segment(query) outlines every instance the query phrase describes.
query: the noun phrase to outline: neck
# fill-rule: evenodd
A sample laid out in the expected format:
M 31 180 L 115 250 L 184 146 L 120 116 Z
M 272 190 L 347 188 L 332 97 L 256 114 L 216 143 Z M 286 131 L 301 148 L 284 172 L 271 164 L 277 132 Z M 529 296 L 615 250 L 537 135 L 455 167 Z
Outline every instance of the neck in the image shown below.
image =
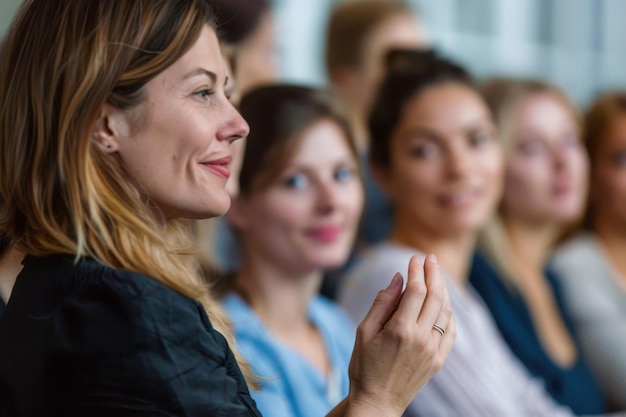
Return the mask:
M 287 337 L 310 326 L 308 315 L 308 308 L 311 301 L 316 295 L 320 287 L 322 275 L 321 271 L 294 271 L 269 259 L 256 251 L 244 251 L 244 262 L 235 280 L 237 291 L 270 331 L 279 336 L 283 335 Z
M 622 226 L 622 221 L 616 221 L 606 216 L 597 215 L 592 219 L 592 229 L 594 233 L 606 247 L 624 248 L 626 244 L 626 226 Z
M 14 283 L 23 266 L 21 262 L 24 257 L 23 253 L 16 250 L 11 246 L 9 246 L 4 254 L 0 254 L 0 298 L 5 302 L 7 302 L 11 294 Z
M 559 228 L 553 225 L 539 224 L 534 224 L 513 219 L 504 220 L 504 226 L 509 240 L 511 260 L 514 269 L 525 277 L 524 282 L 531 276 L 541 280 L 544 275 L 543 271 L 552 248 L 558 238 Z
M 437 256 L 438 260 L 450 277 L 461 285 L 465 285 L 468 279 L 470 262 L 474 250 L 476 237 L 474 233 L 469 233 L 450 235 L 441 235 L 410 226 L 415 222 L 404 222 L 400 221 L 395 224 L 390 238 L 391 242 L 399 244 L 417 249 L 426 254 L 433 253 Z

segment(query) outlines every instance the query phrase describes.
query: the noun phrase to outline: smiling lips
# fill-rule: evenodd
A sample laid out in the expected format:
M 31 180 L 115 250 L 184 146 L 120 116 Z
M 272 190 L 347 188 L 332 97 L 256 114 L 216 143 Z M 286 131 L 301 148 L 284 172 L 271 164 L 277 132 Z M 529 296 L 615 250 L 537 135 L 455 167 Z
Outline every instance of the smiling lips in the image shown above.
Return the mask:
M 202 165 L 208 169 L 211 172 L 217 176 L 224 179 L 228 179 L 230 176 L 230 170 L 229 166 L 232 159 L 233 158 L 229 156 L 222 158 L 202 163 Z
M 467 207 L 471 205 L 475 202 L 479 195 L 479 193 L 475 190 L 465 190 L 465 191 L 446 194 L 439 197 L 439 202 L 442 207 L 447 208 L 463 208 Z
M 309 237 L 318 242 L 323 243 L 332 243 L 336 241 L 340 237 L 342 233 L 342 228 L 337 226 L 325 226 L 323 227 L 319 227 L 308 229 L 306 233 Z

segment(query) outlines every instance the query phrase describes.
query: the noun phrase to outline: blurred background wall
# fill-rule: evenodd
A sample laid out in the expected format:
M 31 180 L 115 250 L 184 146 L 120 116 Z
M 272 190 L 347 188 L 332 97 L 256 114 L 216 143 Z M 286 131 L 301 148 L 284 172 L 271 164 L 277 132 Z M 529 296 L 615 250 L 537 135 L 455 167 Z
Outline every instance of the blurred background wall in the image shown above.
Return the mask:
M 447 55 L 463 63 L 477 76 L 510 75 L 539 77 L 555 83 L 565 89 L 577 104 L 584 107 L 598 91 L 616 87 L 626 88 L 626 0 L 406 0 L 421 17 L 435 46 Z M 336 0 L 273 0 L 278 20 L 278 45 L 282 71 L 287 79 L 324 85 L 325 81 L 323 66 L 323 36 L 329 10 Z
M 447 55 L 463 63 L 478 76 L 499 75 L 514 75 L 539 77 L 555 83 L 565 89 L 576 103 L 584 107 L 598 91 L 618 87 L 626 88 L 626 0 L 405 0 L 419 13 L 435 46 Z M 281 72 L 286 80 L 321 85 L 326 82 L 323 66 L 323 38 L 329 10 L 337 0 L 273 0 L 277 21 L 277 47 Z M 3 34 L 21 0 L 0 0 L 0 34 Z

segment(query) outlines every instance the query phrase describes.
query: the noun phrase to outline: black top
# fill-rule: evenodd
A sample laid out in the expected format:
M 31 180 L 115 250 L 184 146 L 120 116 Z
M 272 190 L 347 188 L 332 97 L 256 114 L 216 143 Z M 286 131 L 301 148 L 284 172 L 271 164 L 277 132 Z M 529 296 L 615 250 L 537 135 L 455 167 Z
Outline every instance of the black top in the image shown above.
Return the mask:
M 24 417 L 71 416 L 109 417 L 176 416 L 260 416 L 232 353 L 222 335 L 214 329 L 200 304 L 141 274 L 109 268 L 91 259 L 81 259 L 76 265 L 71 257 L 54 256 L 46 258 L 27 257 L 13 289 L 12 296 L 0 320 L 0 416 Z

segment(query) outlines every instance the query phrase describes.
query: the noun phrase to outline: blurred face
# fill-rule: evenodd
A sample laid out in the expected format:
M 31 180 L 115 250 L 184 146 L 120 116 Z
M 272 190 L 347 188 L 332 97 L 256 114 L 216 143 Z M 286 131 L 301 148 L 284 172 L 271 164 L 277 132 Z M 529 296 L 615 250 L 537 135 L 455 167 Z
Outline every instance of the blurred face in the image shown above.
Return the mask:
M 601 217 L 607 224 L 612 223 L 616 225 L 626 224 L 626 115 L 621 115 L 615 119 L 601 138 L 593 138 L 599 142 L 592 162 L 593 170 L 591 181 L 591 203 L 594 209 L 595 217 Z
M 493 211 L 501 192 L 502 174 L 502 156 L 499 143 L 495 136 L 490 114 L 483 100 L 471 89 L 455 82 L 432 86 L 419 93 L 406 104 L 398 124 L 392 135 L 390 154 L 390 167 L 379 171 L 382 184 L 394 202 L 398 227 L 440 237 L 450 237 L 477 232 L 486 222 Z
M 354 239 L 362 208 L 363 192 L 355 159 L 346 142 L 343 132 L 332 120 L 321 120 L 305 130 L 295 154 L 280 177 L 270 187 L 246 196 L 239 196 L 236 205 L 241 215 L 235 223 L 242 233 L 246 245 L 274 262 L 291 271 L 310 272 L 314 270 L 338 267 L 346 261 Z
M 230 206 L 230 199 L 224 188 L 230 174 L 231 142 L 248 134 L 248 126 L 231 104 L 225 94 L 226 77 L 224 64 L 214 30 L 206 27 L 193 47 L 181 58 L 146 85 L 144 103 L 113 122 L 119 134 L 116 150 L 128 174 L 167 217 L 200 218 L 222 215 Z
M 506 179 L 502 205 L 504 218 L 514 218 L 535 223 L 555 222 L 560 225 L 575 221 L 581 214 L 585 203 L 588 165 L 584 150 L 581 146 L 577 124 L 570 110 L 556 97 L 547 93 L 538 93 L 524 98 L 512 115 L 510 135 L 511 139 L 506 159 Z
M 235 76 L 240 92 L 244 93 L 257 86 L 268 83 L 277 79 L 278 75 L 278 70 L 276 64 L 275 43 L 274 45 L 275 34 L 274 23 L 270 12 L 265 12 L 261 18 L 257 27 L 236 49 L 235 56 L 236 61 Z
M 362 103 L 365 109 L 369 109 L 384 73 L 384 58 L 387 51 L 393 48 L 401 48 L 414 49 L 426 47 L 425 36 L 421 33 L 417 22 L 413 15 L 405 14 L 390 17 L 381 23 L 370 35 L 365 47 L 362 64 L 357 74 L 355 102 Z

